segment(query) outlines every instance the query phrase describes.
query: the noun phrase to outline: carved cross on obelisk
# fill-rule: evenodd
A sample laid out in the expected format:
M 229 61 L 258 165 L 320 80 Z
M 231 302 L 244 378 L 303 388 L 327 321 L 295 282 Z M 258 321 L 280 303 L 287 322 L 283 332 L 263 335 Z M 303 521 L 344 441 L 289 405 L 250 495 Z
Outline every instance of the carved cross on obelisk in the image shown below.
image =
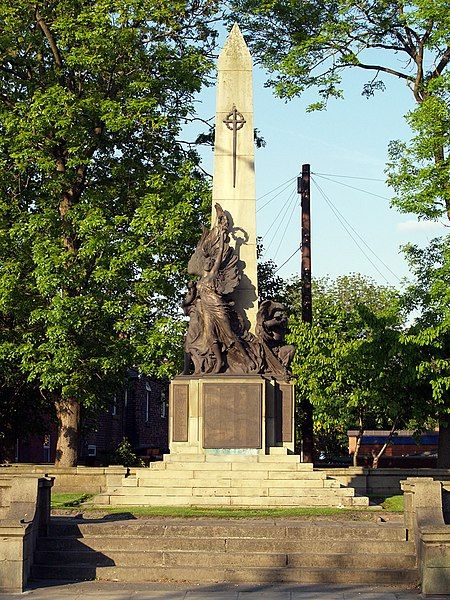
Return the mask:
M 243 273 L 240 285 L 235 291 L 232 298 L 236 307 L 248 322 L 251 332 L 255 329 L 257 308 L 256 218 L 253 124 L 252 61 L 248 48 L 238 26 L 235 23 L 219 56 L 218 62 L 217 95 L 214 158 L 213 205 L 218 202 L 229 215 L 232 226 L 230 244 L 234 246 L 239 257 Z
M 233 109 L 222 122 L 226 124 L 227 128 L 233 132 L 233 188 L 237 187 L 236 186 L 236 162 L 237 140 L 237 131 L 241 129 L 245 125 L 246 121 L 242 114 L 237 109 L 235 105 L 233 105 Z

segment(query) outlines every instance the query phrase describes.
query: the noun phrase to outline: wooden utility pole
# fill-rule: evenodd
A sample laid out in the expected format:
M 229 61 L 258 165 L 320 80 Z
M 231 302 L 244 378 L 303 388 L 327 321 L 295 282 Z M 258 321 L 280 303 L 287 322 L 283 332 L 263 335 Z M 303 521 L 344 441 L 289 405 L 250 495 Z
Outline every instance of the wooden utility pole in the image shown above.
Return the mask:
M 302 321 L 308 323 L 312 324 L 312 300 L 311 277 L 311 225 L 310 202 L 310 165 L 305 163 L 302 167 L 302 173 L 298 180 L 298 191 L 301 196 L 301 280 L 302 316 Z M 313 409 L 308 397 L 301 401 L 301 407 L 303 419 L 301 426 L 303 458 L 303 462 L 313 462 Z

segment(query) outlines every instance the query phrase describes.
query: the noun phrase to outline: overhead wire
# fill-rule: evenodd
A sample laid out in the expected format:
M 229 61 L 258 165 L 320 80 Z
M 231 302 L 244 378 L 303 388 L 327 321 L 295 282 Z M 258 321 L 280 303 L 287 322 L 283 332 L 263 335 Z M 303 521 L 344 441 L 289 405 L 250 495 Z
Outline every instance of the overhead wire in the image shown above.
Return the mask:
M 280 218 L 278 225 L 266 247 L 265 247 L 263 255 L 265 254 L 272 244 L 275 238 L 275 237 L 283 223 L 288 212 L 292 205 L 293 201 L 295 202 L 296 198 L 296 193 L 294 189 L 280 210 L 277 216 L 272 223 L 269 228 L 262 237 L 263 239 L 267 236 L 269 232 L 278 220 Z
M 282 264 L 273 272 L 276 273 L 283 267 L 300 251 L 302 247 L 302 245 L 300 245 Z
M 293 177 L 295 178 L 291 178 L 278 186 L 257 199 L 258 200 L 260 200 L 265 197 L 277 190 L 281 187 L 283 187 L 283 189 L 277 194 L 276 194 L 260 207 L 258 207 L 256 212 L 258 212 L 263 209 L 267 206 L 276 198 L 282 194 L 288 189 L 291 184 L 298 177 Z
M 294 202 L 288 219 L 287 219 L 285 227 L 280 239 L 279 243 L 275 252 L 273 255 L 273 259 L 275 259 L 281 246 L 282 242 L 283 242 L 289 225 L 292 219 L 294 212 L 297 207 L 297 202 Z
M 347 175 L 333 174 L 323 173 L 311 172 L 311 175 L 315 175 L 325 177 L 331 177 L 344 178 L 362 180 L 371 181 L 384 182 L 385 180 L 381 178 L 373 178 L 354 176 Z
M 390 200 L 390 198 L 359 188 L 350 185 L 342 182 L 333 180 L 326 176 L 322 175 L 320 175 L 316 173 L 315 175 L 320 177 L 324 179 L 342 186 L 358 191 L 362 192 L 366 194 L 380 198 L 386 200 Z
M 385 275 L 372 260 L 352 234 L 351 231 L 357 236 L 366 247 L 381 264 L 399 281 L 402 281 L 383 260 L 379 258 L 379 257 L 359 234 L 336 207 L 314 178 L 311 178 L 312 181 L 346 232 L 374 268 L 388 284 L 390 283 L 388 279 Z

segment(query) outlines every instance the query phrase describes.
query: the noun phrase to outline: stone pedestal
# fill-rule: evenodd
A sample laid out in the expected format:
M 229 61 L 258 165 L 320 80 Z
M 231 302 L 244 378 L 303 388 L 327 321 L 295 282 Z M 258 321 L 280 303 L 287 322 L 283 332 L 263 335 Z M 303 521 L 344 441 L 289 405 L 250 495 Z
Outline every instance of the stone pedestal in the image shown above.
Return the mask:
M 244 455 L 267 454 L 270 448 L 278 447 L 287 449 L 288 453 L 294 451 L 294 388 L 293 384 L 271 378 L 255 375 L 228 376 L 224 375 L 204 375 L 200 377 L 190 376 L 179 376 L 173 380 L 170 387 L 169 406 L 169 444 L 171 453 L 216 454 L 240 454 Z

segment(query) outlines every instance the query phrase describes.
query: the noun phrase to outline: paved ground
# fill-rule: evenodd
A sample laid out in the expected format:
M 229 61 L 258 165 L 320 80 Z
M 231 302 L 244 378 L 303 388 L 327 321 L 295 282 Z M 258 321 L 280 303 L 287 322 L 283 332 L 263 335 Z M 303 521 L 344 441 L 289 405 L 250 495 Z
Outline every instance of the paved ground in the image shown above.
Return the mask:
M 37 585 L 31 586 L 29 590 L 23 594 L 0 594 L 0 600 L 17 600 L 21 597 L 25 600 L 171 600 L 418 600 L 423 597 L 417 590 L 398 587 L 386 587 L 351 585 L 347 586 L 339 585 L 254 585 L 250 584 L 230 585 L 209 585 L 139 584 L 125 584 L 110 582 L 91 581 L 81 583 L 41 582 Z M 426 600 L 449 600 L 450 596 L 428 596 Z

